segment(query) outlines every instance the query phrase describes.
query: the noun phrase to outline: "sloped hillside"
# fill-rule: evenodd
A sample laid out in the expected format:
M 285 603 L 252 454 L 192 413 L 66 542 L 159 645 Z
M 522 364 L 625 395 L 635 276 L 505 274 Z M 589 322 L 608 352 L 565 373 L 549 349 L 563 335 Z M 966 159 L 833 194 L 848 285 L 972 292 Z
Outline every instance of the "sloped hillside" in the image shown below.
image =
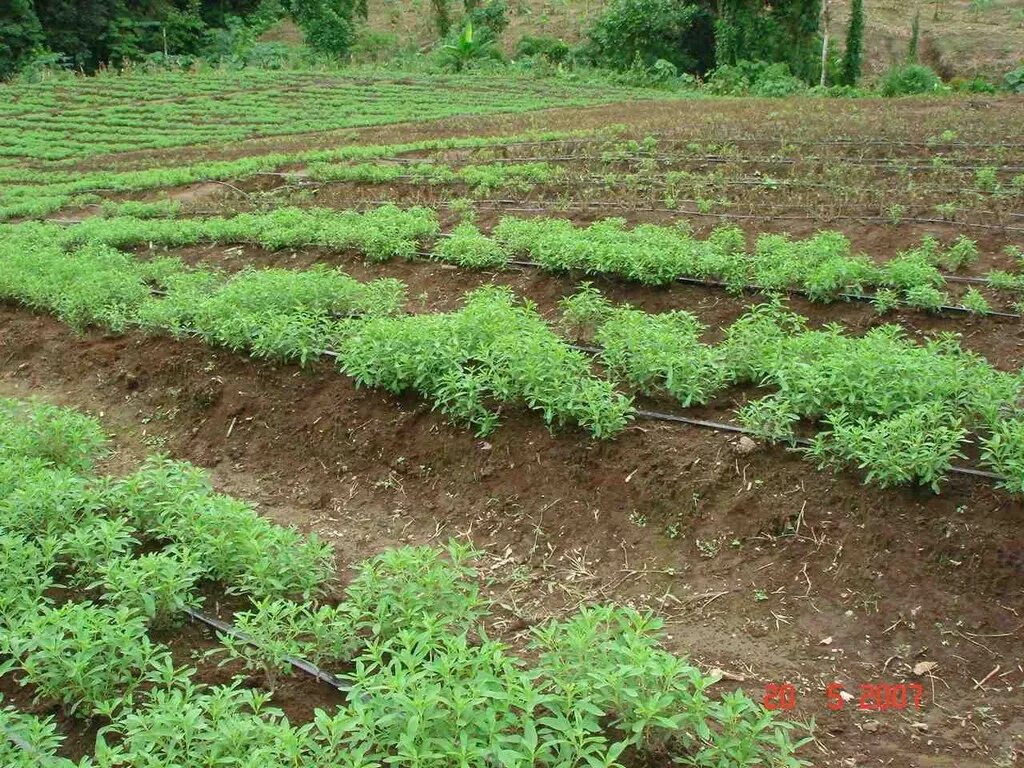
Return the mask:
M 1024 2 L 1020 0 L 932 0 L 918 4 L 894 0 L 867 0 L 866 66 L 869 73 L 878 73 L 905 56 L 915 13 L 920 9 L 922 57 L 946 76 L 1001 75 L 1024 60 Z M 511 24 L 506 36 L 506 45 L 511 49 L 522 34 L 539 34 L 561 37 L 568 41 L 579 40 L 590 19 L 606 4 L 601 0 L 510 0 Z M 428 44 L 433 36 L 433 19 L 430 0 L 369 0 L 371 28 L 391 32 L 406 40 L 412 39 L 421 44 Z M 832 0 L 833 28 L 841 41 L 845 30 L 849 0 Z

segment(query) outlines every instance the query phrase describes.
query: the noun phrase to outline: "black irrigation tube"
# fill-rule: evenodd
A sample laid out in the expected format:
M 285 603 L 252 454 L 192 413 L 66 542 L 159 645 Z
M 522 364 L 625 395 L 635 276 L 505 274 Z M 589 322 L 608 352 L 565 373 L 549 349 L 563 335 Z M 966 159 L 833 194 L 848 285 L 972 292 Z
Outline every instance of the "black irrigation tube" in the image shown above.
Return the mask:
M 643 409 L 634 409 L 633 413 L 639 418 L 695 426 L 703 428 L 740 434 L 759 436 L 754 432 L 738 425 Z M 949 469 L 950 473 L 958 474 L 1004 482 L 1007 477 L 989 471 L 953 465 Z M 566 344 L 572 349 L 592 355 L 599 355 L 603 351 L 600 347 L 576 344 Z M 341 356 L 334 350 L 321 350 L 320 354 L 337 360 Z M 812 440 L 797 437 L 792 440 L 794 444 L 808 446 L 812 444 Z
M 310 662 L 288 655 L 283 657 L 293 667 L 340 692 L 348 694 L 352 689 L 351 685 L 331 673 L 325 671 Z M 250 644 L 255 644 L 254 640 L 246 634 L 229 624 L 187 607 L 182 610 L 192 619 L 211 628 L 220 634 L 224 634 Z
M 937 311 L 976 315 L 980 317 L 985 316 L 1001 317 L 1011 319 L 1023 319 L 1024 315 L 997 311 L 990 311 L 982 313 L 976 313 L 963 306 L 940 305 Z M 723 281 L 689 277 L 676 277 L 674 282 L 712 287 L 730 287 L 728 283 Z M 876 295 L 869 295 L 845 293 L 838 293 L 836 297 L 844 300 L 870 303 L 876 299 Z M 521 260 L 508 260 L 508 265 L 542 269 L 548 271 L 543 265 L 536 262 Z M 771 292 L 768 288 L 754 284 L 746 284 L 741 287 L 746 291 L 760 293 Z M 809 292 L 804 289 L 790 287 L 781 289 L 785 292 L 810 298 Z M 901 301 L 897 306 L 912 309 L 922 309 Z
M 929 164 L 910 165 L 893 160 L 870 158 L 832 158 L 817 156 L 807 156 L 799 159 L 793 158 L 757 156 L 748 157 L 711 154 L 701 155 L 697 154 L 676 156 L 659 154 L 632 153 L 617 157 L 603 157 L 592 155 L 518 156 L 490 158 L 486 162 L 501 164 L 535 162 L 562 162 L 595 161 L 612 163 L 617 162 L 635 162 L 645 160 L 655 160 L 673 163 L 745 164 L 754 163 L 767 165 L 826 164 L 840 164 L 890 170 L 897 173 L 905 171 L 975 171 L 990 167 L 1009 173 L 1024 171 L 1024 165 L 972 165 L 948 163 L 939 167 Z M 390 159 L 397 164 L 412 164 L 425 161 L 414 158 L 403 159 L 400 155 Z M 475 150 L 488 148 L 470 148 Z
M 836 190 L 836 185 L 824 182 L 803 181 L 799 179 L 777 179 L 770 182 L 766 179 L 733 177 L 716 179 L 702 178 L 685 179 L 675 183 L 660 179 L 623 177 L 615 180 L 627 188 L 631 181 L 638 180 L 635 189 L 640 192 L 683 189 L 694 187 L 718 188 L 745 187 L 770 191 L 781 189 L 813 189 Z M 292 186 L 301 188 L 312 187 L 319 189 L 325 186 L 362 183 L 371 184 L 402 184 L 417 187 L 439 187 L 472 186 L 472 183 L 458 178 L 434 181 L 410 175 L 403 175 L 383 180 L 345 179 L 325 179 L 309 176 L 308 172 L 284 173 L 261 173 L 255 175 L 283 177 L 290 181 L 296 179 Z M 531 184 L 536 187 L 562 185 L 579 187 L 585 185 L 609 185 L 609 180 L 599 175 L 581 175 L 577 177 L 570 177 L 538 182 L 528 179 L 518 179 L 506 185 L 511 186 L 518 182 Z M 875 187 L 861 187 L 857 192 L 888 196 L 899 194 L 907 190 Z M 919 187 L 914 192 L 938 195 L 957 194 L 961 189 L 932 188 Z M 1007 213 L 1008 216 L 1024 216 L 1024 214 Z M 696 203 L 696 199 L 684 199 L 682 201 Z
M 675 414 L 638 409 L 634 411 L 635 415 L 641 418 L 683 424 L 716 430 L 748 435 L 757 435 L 752 431 L 737 425 L 701 419 L 687 417 Z M 998 481 L 1007 481 L 1006 477 L 993 472 L 962 466 L 954 465 L 949 468 L 950 473 Z M 808 446 L 813 442 L 806 438 L 795 438 L 791 441 L 796 445 Z
M 678 216 L 707 217 L 723 219 L 752 220 L 766 221 L 770 220 L 811 221 L 826 223 L 832 221 L 848 221 L 893 224 L 892 219 L 887 217 L 844 214 L 825 214 L 818 216 L 767 213 L 757 214 L 714 213 L 664 207 L 628 205 L 611 201 L 583 201 L 567 204 L 557 200 L 544 207 L 530 207 L 516 205 L 522 201 L 505 199 L 486 198 L 472 200 L 475 205 L 484 206 L 486 210 L 502 210 L 512 212 L 545 213 L 573 210 L 602 210 L 630 212 L 650 212 L 669 213 Z M 897 223 L 931 224 L 1024 233 L 1024 227 L 1016 227 L 998 224 L 989 224 L 977 222 L 964 222 L 942 219 L 904 217 Z M 394 200 L 371 200 L 359 201 L 367 209 L 389 204 L 394 205 Z M 419 205 L 451 208 L 451 201 L 444 200 L 423 201 Z M 985 210 L 984 214 L 999 215 Z
M 881 139 L 790 140 L 780 136 L 771 136 L 763 138 L 741 137 L 713 137 L 709 140 L 700 136 L 689 138 L 656 138 L 659 145 L 675 146 L 703 141 L 709 144 L 748 143 L 776 143 L 792 146 L 841 146 L 858 145 L 925 148 L 930 149 L 942 147 L 1008 149 L 1024 148 L 1024 143 L 997 143 L 939 142 L 933 146 L 926 142 L 892 141 Z M 639 141 L 644 139 L 632 139 L 619 136 L 606 137 L 595 136 L 593 137 L 569 137 L 560 139 L 536 140 L 509 142 L 499 146 L 549 146 L 555 144 L 586 145 L 600 143 Z

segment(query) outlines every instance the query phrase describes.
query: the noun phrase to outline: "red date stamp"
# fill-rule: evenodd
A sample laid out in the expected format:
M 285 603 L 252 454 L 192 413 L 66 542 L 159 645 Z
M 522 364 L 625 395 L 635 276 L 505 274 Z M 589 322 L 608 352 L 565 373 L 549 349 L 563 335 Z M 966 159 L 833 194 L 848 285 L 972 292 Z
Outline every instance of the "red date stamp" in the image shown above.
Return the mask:
M 832 711 L 839 711 L 856 701 L 855 707 L 860 710 L 880 712 L 892 710 L 919 709 L 922 705 L 924 689 L 920 683 L 866 683 L 858 685 L 858 694 L 850 693 L 840 682 L 833 682 L 825 687 L 826 707 Z M 790 711 L 796 708 L 797 694 L 795 686 L 790 683 L 767 683 L 761 703 L 769 711 Z

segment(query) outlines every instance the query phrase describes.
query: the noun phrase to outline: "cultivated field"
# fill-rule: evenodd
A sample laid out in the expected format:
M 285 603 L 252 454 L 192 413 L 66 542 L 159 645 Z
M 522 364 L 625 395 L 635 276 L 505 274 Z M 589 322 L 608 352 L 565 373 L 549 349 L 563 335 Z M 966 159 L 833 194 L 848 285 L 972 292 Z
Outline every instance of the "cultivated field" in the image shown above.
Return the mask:
M 351 78 L 329 73 L 249 73 L 110 77 L 4 88 L 0 105 L 0 396 L 0 568 L 0 673 L 11 764 L 37 765 L 37 751 L 112 765 L 211 765 L 245 743 L 246 765 L 668 765 L 795 765 L 788 750 L 815 766 L 1010 766 L 1024 756 L 1024 537 L 1021 532 L 1024 485 L 1024 137 L 1021 99 L 987 97 L 887 100 L 652 99 L 650 92 L 491 78 Z M 795 687 L 793 707 L 767 717 L 759 705 L 784 683 Z

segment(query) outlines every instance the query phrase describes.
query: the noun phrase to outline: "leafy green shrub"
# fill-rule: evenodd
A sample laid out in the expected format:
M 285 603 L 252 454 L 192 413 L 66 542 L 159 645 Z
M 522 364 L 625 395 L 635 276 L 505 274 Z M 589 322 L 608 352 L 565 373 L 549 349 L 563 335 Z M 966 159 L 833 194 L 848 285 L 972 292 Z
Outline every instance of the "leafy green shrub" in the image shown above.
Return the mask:
M 708 76 L 706 86 L 711 93 L 722 95 L 752 95 L 770 97 L 781 97 L 808 90 L 805 82 L 793 76 L 787 64 L 782 62 L 775 63 L 742 60 L 733 65 L 723 64 L 715 68 Z
M 181 505 L 193 505 L 211 495 L 213 491 L 208 475 L 205 471 L 186 462 L 180 462 L 158 456 L 147 458 L 141 467 L 133 473 L 113 481 L 104 494 L 104 504 L 111 514 L 126 516 L 137 530 L 146 535 L 154 532 L 164 519 L 177 516 Z
M 594 338 L 601 346 L 601 359 L 606 365 L 611 375 L 624 376 L 631 384 L 647 394 L 656 394 L 663 390 L 680 401 L 685 406 L 705 403 L 725 385 L 729 378 L 715 349 L 699 342 L 705 329 L 693 314 L 681 311 L 652 315 L 627 306 L 600 305 L 600 296 L 592 289 L 586 289 L 562 303 L 568 318 L 572 322 L 596 324 Z
M 0 730 L 5 736 L 0 742 L 0 764 L 8 768 L 37 768 L 42 765 L 48 768 L 74 768 L 74 764 L 69 760 L 59 757 L 57 753 L 64 739 L 53 716 L 40 717 L 18 711 L 11 706 L 0 707 Z
M 62 559 L 75 569 L 69 578 L 69 583 L 78 586 L 85 586 L 96 578 L 110 563 L 127 555 L 139 543 L 135 536 L 135 531 L 125 519 L 94 516 L 78 522 L 72 529 L 66 531 L 61 538 L 60 551 Z
M 794 442 L 796 436 L 795 427 L 801 416 L 784 397 L 766 397 L 747 403 L 737 411 L 737 418 L 741 425 L 756 436 L 772 442 Z
M 920 64 L 912 63 L 894 67 L 885 73 L 880 84 L 880 91 L 882 95 L 888 97 L 932 93 L 938 90 L 941 86 L 941 81 L 939 77 L 930 67 Z
M 781 98 L 808 90 L 804 81 L 792 75 L 785 63 L 777 63 L 769 66 L 756 79 L 750 86 L 750 95 L 755 96 Z
M 19 471 L 26 468 L 30 470 L 0 502 L 0 528 L 10 532 L 43 536 L 62 534 L 68 527 L 90 520 L 103 508 L 102 490 L 89 480 L 66 469 L 53 469 L 37 465 L 33 466 L 18 462 L 13 465 Z
M 638 59 L 641 67 L 652 67 L 659 59 L 669 62 L 680 71 L 692 71 L 703 68 L 710 59 L 711 24 L 709 12 L 699 5 L 675 2 L 671 0 L 613 0 L 587 31 L 589 42 L 585 48 L 587 56 L 596 64 L 621 71 L 628 71 Z
M 163 516 L 153 528 L 153 532 L 180 545 L 189 551 L 202 568 L 204 575 L 227 585 L 228 591 L 245 594 L 258 598 L 297 595 L 307 598 L 321 590 L 333 575 L 333 553 L 331 547 L 312 534 L 305 538 L 293 530 L 276 525 L 257 515 L 246 502 L 223 495 L 213 494 L 183 500 Z
M 986 314 L 991 312 L 991 305 L 983 295 L 976 288 L 970 288 L 961 298 L 960 305 L 975 314 Z
M 569 58 L 571 50 L 568 44 L 561 39 L 552 37 L 524 35 L 516 45 L 516 57 L 541 57 L 553 64 L 561 64 L 566 62 Z
M 954 91 L 967 93 L 994 94 L 998 90 L 995 84 L 980 76 L 976 76 L 970 79 L 958 78 L 954 78 L 949 82 Z
M 445 551 L 430 547 L 406 547 L 387 551 L 360 564 L 357 576 L 345 591 L 345 604 L 353 630 L 367 632 L 372 638 L 391 639 L 404 630 L 431 634 L 445 633 L 460 634 L 473 630 L 483 614 L 485 604 L 479 593 L 475 571 L 469 564 L 479 554 L 469 547 L 451 540 Z M 423 612 L 423 606 L 430 606 L 429 612 Z
M 356 33 L 351 46 L 350 53 L 352 60 L 356 62 L 383 62 L 394 58 L 400 53 L 402 46 L 399 36 L 393 32 L 369 29 L 365 26 L 360 26 Z
M 1024 93 L 1024 64 L 1016 69 L 1012 70 L 1005 75 L 1003 79 L 1003 85 L 1004 89 L 1012 93 Z
M 501 246 L 492 239 L 483 235 L 473 224 L 460 224 L 451 233 L 449 237 L 441 240 L 434 253 L 435 257 L 446 262 L 469 268 L 494 268 L 506 264 L 508 258 Z
M 798 765 L 792 754 L 807 740 L 791 744 L 786 733 L 792 726 L 775 721 L 741 691 L 712 700 L 705 693 L 716 678 L 703 676 L 697 668 L 661 649 L 662 622 L 649 614 L 644 615 L 626 607 L 598 606 L 582 609 L 567 621 L 551 622 L 535 629 L 531 650 L 539 656 L 535 678 L 547 695 L 553 716 L 540 721 L 562 731 L 560 736 L 579 731 L 581 725 L 594 733 L 599 716 L 610 716 L 612 724 L 640 754 L 663 754 L 669 745 L 699 759 L 703 765 Z
M 93 462 L 106 448 L 107 438 L 98 422 L 93 418 L 73 409 L 57 407 L 43 403 L 25 403 L 8 399 L 0 399 L 0 449 L 11 456 L 40 459 L 49 465 L 79 471 L 91 469 Z
M 0 531 L 0 563 L 6 564 L 3 570 L 4 577 L 0 582 L 0 629 L 4 629 L 24 613 L 31 613 L 51 603 L 45 592 L 54 584 L 53 571 L 57 568 L 56 543 L 53 539 L 42 538 L 32 541 L 28 537 Z
M 5 80 L 15 75 L 31 56 L 32 52 L 43 45 L 43 31 L 31 0 L 11 0 L 0 19 L 0 59 L 0 80 Z
M 479 31 L 484 32 L 492 39 L 497 40 L 502 35 L 509 25 L 509 8 L 506 0 L 487 0 L 481 3 L 477 0 L 467 14 L 468 21 Z
M 387 315 L 397 313 L 405 301 L 405 285 L 396 280 L 386 278 L 367 283 L 359 282 L 339 270 L 319 266 L 305 271 L 276 269 L 244 270 L 211 290 L 205 277 L 196 275 L 169 285 L 165 299 L 148 304 L 140 313 L 139 322 L 144 326 L 197 335 L 210 343 L 249 353 L 256 357 L 290 360 L 297 359 L 303 364 L 318 357 L 338 332 L 338 319 L 346 317 Z
M 229 686 L 199 686 L 186 680 L 175 685 L 156 688 L 148 694 L 144 703 L 127 712 L 102 730 L 98 739 L 97 762 L 103 768 L 157 768 L 161 766 L 205 766 L 248 760 L 267 766 L 340 766 L 344 768 L 360 768 L 357 759 L 338 754 L 330 733 L 321 733 L 328 716 L 320 714 L 313 729 L 325 742 L 319 751 L 313 751 L 315 741 L 291 725 L 281 711 L 268 705 L 272 693 L 246 687 L 239 680 Z
M 990 434 L 980 439 L 982 462 L 1005 477 L 1001 485 L 1014 493 L 1024 493 L 1024 419 L 1018 417 L 999 421 L 994 424 Z
M 222 647 L 211 650 L 210 654 L 227 654 L 226 661 L 241 660 L 246 670 L 262 672 L 268 688 L 274 690 L 279 677 L 293 671 L 292 661 L 298 657 L 319 666 L 326 660 L 338 662 L 347 660 L 359 643 L 353 635 L 351 622 L 345 610 L 326 606 L 314 607 L 285 600 L 269 599 L 256 600 L 252 610 L 236 613 L 234 617 L 234 628 L 246 636 L 245 640 L 230 636 L 222 637 Z
M 295 20 L 304 32 L 306 42 L 314 51 L 338 57 L 347 55 L 353 40 L 356 17 L 361 16 L 366 17 L 366 4 L 360 0 L 290 0 L 290 9 Z

